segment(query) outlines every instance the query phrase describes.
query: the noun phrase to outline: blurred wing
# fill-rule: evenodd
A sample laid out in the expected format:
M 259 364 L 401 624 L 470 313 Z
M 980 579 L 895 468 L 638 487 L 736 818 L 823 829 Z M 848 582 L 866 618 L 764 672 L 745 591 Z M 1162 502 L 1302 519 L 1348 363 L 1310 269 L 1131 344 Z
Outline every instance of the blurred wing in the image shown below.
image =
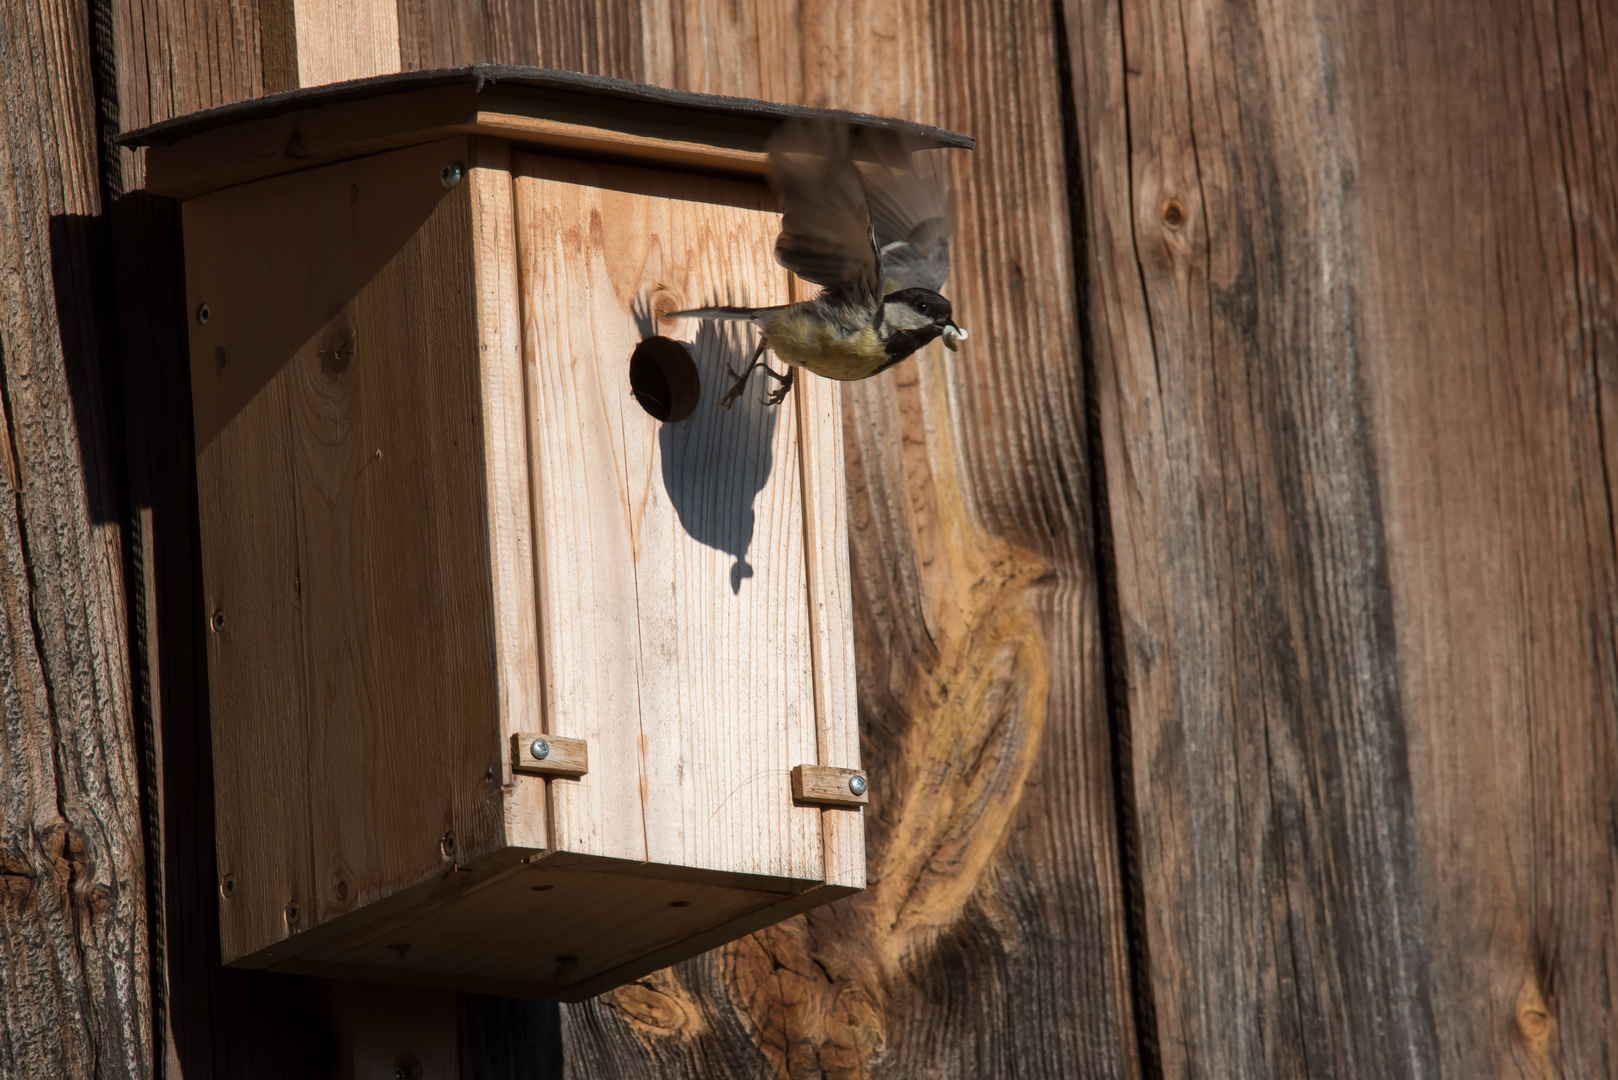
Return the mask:
M 866 193 L 853 160 L 850 132 L 846 126 L 823 122 L 792 121 L 780 127 L 769 143 L 771 178 L 784 206 L 781 232 L 774 249 L 777 262 L 800 277 L 828 289 L 843 291 L 862 301 L 875 303 L 881 283 L 879 258 L 872 234 Z
M 916 286 L 941 292 L 949 271 L 949 245 L 953 231 L 954 208 L 933 153 L 916 153 L 913 142 L 897 133 L 868 131 L 862 137 L 859 168 L 878 245 L 885 293 Z

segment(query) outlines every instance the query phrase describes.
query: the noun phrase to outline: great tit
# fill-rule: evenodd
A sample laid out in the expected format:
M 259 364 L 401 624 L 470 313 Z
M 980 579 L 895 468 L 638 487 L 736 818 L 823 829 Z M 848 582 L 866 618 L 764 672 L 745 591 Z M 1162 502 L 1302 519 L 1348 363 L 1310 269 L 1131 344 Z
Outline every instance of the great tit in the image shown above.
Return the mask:
M 770 178 L 785 211 L 773 253 L 778 264 L 822 289 L 812 300 L 772 307 L 709 307 L 666 313 L 666 317 L 750 321 L 761 334 L 747 367 L 730 372 L 735 382 L 719 403 L 727 410 L 743 391 L 753 370 L 760 366 L 780 384 L 767 401 L 777 405 L 791 389 L 793 373 L 778 374 L 762 362 L 767 348 L 788 364 L 831 379 L 849 381 L 868 378 L 895 365 L 941 335 L 952 352 L 969 335 L 953 321 L 950 301 L 938 292 L 948 276 L 953 210 L 936 164 L 896 133 L 866 129 L 857 134 L 843 123 L 794 121 L 782 126 L 769 143 Z

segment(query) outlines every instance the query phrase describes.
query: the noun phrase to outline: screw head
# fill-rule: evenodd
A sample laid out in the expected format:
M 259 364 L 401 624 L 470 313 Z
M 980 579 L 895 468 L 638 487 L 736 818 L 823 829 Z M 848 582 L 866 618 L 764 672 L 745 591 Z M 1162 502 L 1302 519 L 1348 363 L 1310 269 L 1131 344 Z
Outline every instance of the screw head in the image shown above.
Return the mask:
M 445 858 L 453 858 L 457 849 L 457 843 L 455 835 L 453 831 L 449 831 L 444 834 L 441 840 L 441 852 Z
M 196 317 L 199 324 L 207 324 L 211 316 L 211 311 L 208 304 L 204 303 L 197 308 Z
M 460 182 L 464 175 L 464 168 L 460 162 L 452 161 L 443 166 L 440 176 L 442 185 L 446 188 L 453 188 Z
M 551 747 L 547 740 L 543 738 L 536 738 L 531 743 L 529 748 L 531 756 L 538 760 L 542 760 L 548 757 Z
M 221 895 L 227 900 L 233 898 L 235 887 L 235 883 L 233 874 L 228 873 L 222 876 L 220 887 Z
M 853 795 L 858 796 L 864 795 L 867 790 L 867 783 L 866 778 L 860 775 L 850 777 L 848 785 L 850 790 Z
M 216 609 L 212 614 L 209 621 L 210 626 L 213 631 L 217 633 L 223 629 L 225 625 L 225 614 L 222 609 Z

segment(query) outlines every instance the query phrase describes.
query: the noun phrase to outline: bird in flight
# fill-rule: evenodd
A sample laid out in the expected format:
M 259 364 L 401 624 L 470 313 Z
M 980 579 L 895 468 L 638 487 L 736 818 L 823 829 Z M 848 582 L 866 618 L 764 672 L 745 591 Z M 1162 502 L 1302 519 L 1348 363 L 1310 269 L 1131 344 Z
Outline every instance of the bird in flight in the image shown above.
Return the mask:
M 754 369 L 761 367 L 778 385 L 767 401 L 778 405 L 791 389 L 794 372 L 776 373 L 763 360 L 767 348 L 788 365 L 844 382 L 868 378 L 897 364 L 940 336 L 953 352 L 969 335 L 953 321 L 951 303 L 939 292 L 948 276 L 953 206 L 932 155 L 918 155 L 902 135 L 830 122 L 793 121 L 783 125 L 769 143 L 770 177 L 785 210 L 773 254 L 780 265 L 822 289 L 815 297 L 798 303 L 767 307 L 709 307 L 666 313 L 665 317 L 749 321 L 761 332 L 752 357 L 719 403 L 727 410 L 742 393 Z

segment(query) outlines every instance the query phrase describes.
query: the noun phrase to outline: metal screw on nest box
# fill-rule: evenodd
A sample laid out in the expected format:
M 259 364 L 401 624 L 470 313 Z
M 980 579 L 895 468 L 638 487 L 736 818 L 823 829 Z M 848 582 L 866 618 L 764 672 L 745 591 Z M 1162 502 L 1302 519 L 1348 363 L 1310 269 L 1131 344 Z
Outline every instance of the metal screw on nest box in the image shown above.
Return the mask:
M 445 188 L 453 188 L 460 182 L 464 174 L 462 163 L 453 161 L 443 165 L 440 176 L 441 182 Z
M 531 754 L 535 759 L 540 760 L 547 758 L 551 748 L 547 740 L 540 738 L 532 741 L 529 748 Z
M 211 314 L 209 306 L 205 303 L 199 306 L 196 315 L 199 324 L 205 324 L 209 321 Z
M 856 796 L 864 795 L 867 789 L 867 780 L 862 776 L 857 775 L 850 778 L 848 786 L 851 792 Z

